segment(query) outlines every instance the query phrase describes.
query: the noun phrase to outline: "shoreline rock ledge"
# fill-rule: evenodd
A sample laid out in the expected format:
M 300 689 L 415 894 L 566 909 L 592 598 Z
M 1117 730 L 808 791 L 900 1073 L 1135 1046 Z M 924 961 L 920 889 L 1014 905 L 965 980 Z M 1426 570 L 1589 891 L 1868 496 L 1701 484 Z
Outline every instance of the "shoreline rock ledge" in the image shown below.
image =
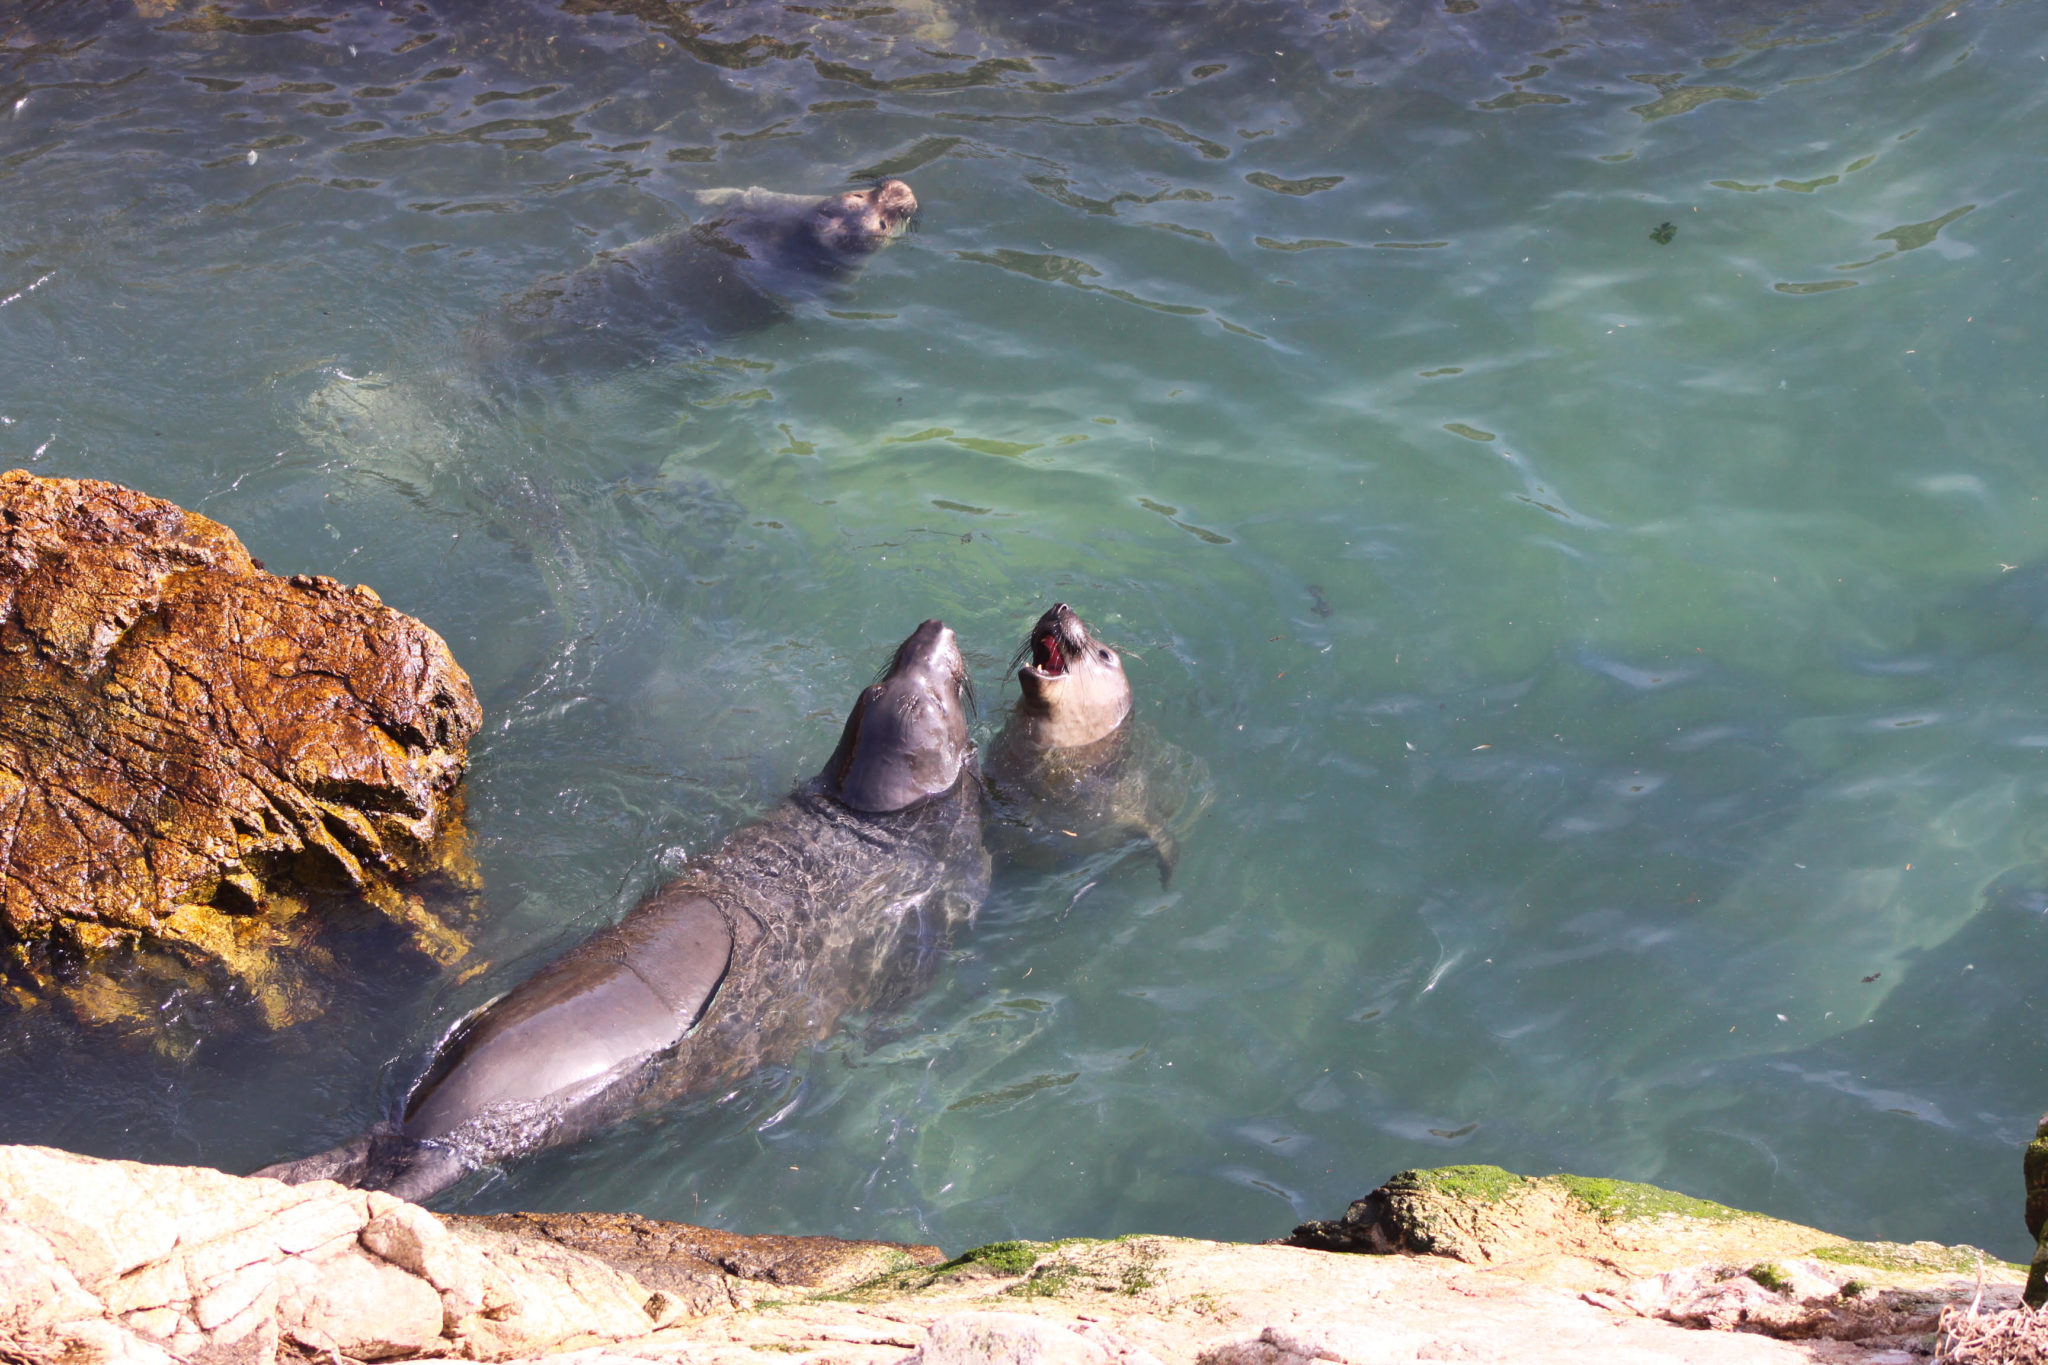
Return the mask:
M 450 1359 L 592 1365 L 752 1365 L 793 1357 L 815 1365 L 1405 1365 L 1444 1361 L 1514 1361 L 1518 1365 L 1913 1365 L 1939 1346 L 1943 1362 L 2001 1365 L 2042 1356 L 1952 1350 L 1957 1341 L 2045 1332 L 2018 1303 L 2022 1271 L 1967 1248 L 1862 1243 L 1628 1182 L 1523 1177 L 1483 1166 L 1403 1173 L 1357 1205 L 1332 1238 L 1387 1236 L 1408 1250 L 1368 1254 L 1143 1235 L 995 1243 L 947 1260 L 936 1247 L 812 1237 L 750 1236 L 621 1214 L 439 1216 L 385 1194 L 0 1146 L 0 1361 L 17 1365 L 263 1365 Z
M 318 576 L 268 574 L 230 529 L 169 502 L 104 481 L 43 478 L 18 470 L 0 473 L 0 831 L 0 998 L 22 1005 L 57 996 L 91 1023 L 145 1017 L 176 986 L 198 984 L 252 1000 L 266 1025 L 283 1028 L 320 1012 L 322 949 L 308 941 L 309 897 L 343 893 L 372 905 L 414 950 L 445 966 L 468 951 L 463 937 L 400 884 L 434 871 L 465 882 L 457 787 L 481 713 L 469 681 L 437 634 L 363 589 Z

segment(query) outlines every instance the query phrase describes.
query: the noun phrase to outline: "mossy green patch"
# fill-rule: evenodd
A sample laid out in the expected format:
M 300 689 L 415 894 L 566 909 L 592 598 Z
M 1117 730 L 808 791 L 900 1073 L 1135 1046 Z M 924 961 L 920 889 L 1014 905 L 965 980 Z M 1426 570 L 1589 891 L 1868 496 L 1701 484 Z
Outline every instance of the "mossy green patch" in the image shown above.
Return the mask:
M 1386 1183 L 1392 1193 L 1430 1193 L 1465 1202 L 1489 1204 L 1516 1197 L 1537 1184 L 1555 1183 L 1602 1222 L 1631 1221 L 1669 1215 L 1712 1221 L 1728 1221 L 1757 1216 L 1704 1200 L 1639 1182 L 1561 1174 L 1543 1177 L 1525 1177 L 1491 1165 L 1467 1165 L 1400 1172 Z
M 1495 1166 L 1483 1165 L 1463 1165 L 1431 1169 L 1402 1171 L 1387 1181 L 1387 1188 L 1394 1192 L 1432 1192 L 1448 1198 L 1486 1203 L 1494 1203 L 1523 1191 L 1531 1182 L 1526 1178 Z
M 1748 1278 L 1764 1288 L 1776 1292 L 1781 1292 L 1787 1289 L 1791 1282 L 1790 1278 L 1782 1268 L 1773 1263 L 1766 1262 L 1749 1268 L 1746 1272 Z
M 1756 1216 L 1715 1203 L 1638 1182 L 1560 1174 L 1551 1178 L 1558 1182 L 1579 1202 L 1603 1222 L 1609 1223 L 1654 1218 L 1666 1215 L 1721 1222 Z
M 1028 1298 L 1057 1296 L 1070 1287 L 1078 1272 L 1075 1267 L 1067 1265 L 1048 1265 L 1037 1267 L 1020 1283 L 1005 1291 L 1009 1295 Z
M 1033 1268 L 1040 1256 L 1055 1244 L 1016 1240 L 993 1243 L 973 1249 L 936 1268 L 938 1275 L 975 1265 L 1005 1275 L 1025 1275 Z
M 1835 1264 L 1866 1267 L 1898 1273 L 1974 1275 L 1980 1266 L 2003 1267 L 2016 1273 L 2025 1273 L 2027 1267 L 2001 1262 L 1978 1248 L 1967 1246 L 1945 1246 L 1935 1243 L 1849 1242 L 1818 1247 L 1807 1253 L 1814 1259 Z

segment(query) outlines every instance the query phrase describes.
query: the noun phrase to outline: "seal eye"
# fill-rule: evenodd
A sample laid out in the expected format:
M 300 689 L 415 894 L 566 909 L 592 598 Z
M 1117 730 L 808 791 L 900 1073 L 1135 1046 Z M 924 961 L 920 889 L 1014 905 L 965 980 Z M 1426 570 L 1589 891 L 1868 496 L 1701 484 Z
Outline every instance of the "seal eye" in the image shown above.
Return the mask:
M 1102 648 L 1098 650 L 1098 657 L 1103 661 L 1108 663 L 1111 659 L 1111 652 L 1106 648 Z

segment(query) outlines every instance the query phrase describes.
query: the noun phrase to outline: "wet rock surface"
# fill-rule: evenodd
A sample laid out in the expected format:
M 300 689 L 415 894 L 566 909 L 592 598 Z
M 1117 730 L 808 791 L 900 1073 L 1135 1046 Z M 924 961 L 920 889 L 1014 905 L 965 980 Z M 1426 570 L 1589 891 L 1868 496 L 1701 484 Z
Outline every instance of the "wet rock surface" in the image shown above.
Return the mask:
M 310 897 L 344 895 L 386 917 L 413 951 L 444 965 L 467 951 L 463 937 L 400 885 L 429 872 L 463 877 L 455 791 L 481 714 L 468 680 L 437 634 L 361 589 L 324 578 L 268 574 L 228 528 L 162 500 L 102 481 L 47 479 L 16 470 L 0 474 L 0 979 L 18 1002 L 59 994 L 93 1021 L 145 1013 L 171 983 L 239 987 L 273 1027 L 317 1013 L 319 952 L 303 942 Z

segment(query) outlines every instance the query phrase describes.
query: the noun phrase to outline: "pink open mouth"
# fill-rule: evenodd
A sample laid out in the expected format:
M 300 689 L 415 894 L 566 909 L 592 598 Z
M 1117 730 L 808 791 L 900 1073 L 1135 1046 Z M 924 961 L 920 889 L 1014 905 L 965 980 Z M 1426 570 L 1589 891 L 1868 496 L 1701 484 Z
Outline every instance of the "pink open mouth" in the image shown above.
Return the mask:
M 1037 635 L 1032 639 L 1033 666 L 1040 672 L 1048 676 L 1062 676 L 1067 670 L 1067 662 L 1057 635 L 1048 631 Z

